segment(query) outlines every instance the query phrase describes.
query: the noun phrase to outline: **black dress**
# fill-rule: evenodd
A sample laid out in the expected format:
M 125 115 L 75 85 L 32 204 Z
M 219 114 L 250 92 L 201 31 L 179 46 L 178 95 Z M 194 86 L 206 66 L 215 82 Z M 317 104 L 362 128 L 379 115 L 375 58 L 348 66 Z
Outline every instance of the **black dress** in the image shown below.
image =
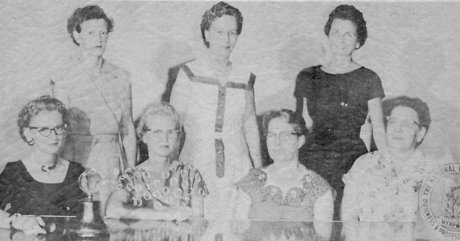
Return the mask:
M 78 178 L 85 169 L 81 164 L 74 162 L 70 162 L 65 179 L 62 183 L 49 184 L 36 181 L 28 172 L 22 161 L 17 161 L 8 163 L 3 171 L 0 175 L 0 207 L 3 211 L 7 207 L 11 207 L 5 211 L 12 214 L 17 213 L 25 215 L 76 215 L 82 211 L 78 201 L 87 195 L 79 189 Z
M 339 209 L 343 193 L 343 186 L 342 177 L 351 167 L 356 159 L 368 151 L 360 137 L 360 130 L 365 121 L 368 111 L 368 100 L 379 97 L 384 97 L 384 93 L 380 79 L 376 73 L 369 69 L 362 67 L 344 74 L 331 74 L 323 71 L 319 65 L 302 70 L 297 77 L 294 95 L 297 99 L 296 111 L 300 114 L 303 108 L 303 98 L 307 99 L 308 112 L 313 121 L 313 127 L 307 138 L 307 143 L 301 148 L 299 156 L 301 162 L 306 166 L 326 179 L 337 192 L 337 198 L 335 204 L 335 219 L 339 218 Z

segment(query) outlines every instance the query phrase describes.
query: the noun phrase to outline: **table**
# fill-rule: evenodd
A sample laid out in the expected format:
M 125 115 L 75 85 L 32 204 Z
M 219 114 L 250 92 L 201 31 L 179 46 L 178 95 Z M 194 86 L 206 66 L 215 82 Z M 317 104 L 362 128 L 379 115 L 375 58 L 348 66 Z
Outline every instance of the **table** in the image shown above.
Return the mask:
M 16 230 L 0 229 L 0 240 L 29 241 L 77 241 L 81 240 L 104 241 L 182 241 L 259 241 L 292 241 L 296 240 L 319 241 L 393 241 L 431 241 L 437 240 L 426 228 L 418 226 L 414 223 L 378 223 L 314 222 L 308 221 L 304 222 L 292 221 L 206 220 L 190 220 L 181 222 L 165 221 L 132 220 L 104 219 L 100 233 L 93 235 L 81 235 L 77 231 L 82 229 L 82 222 L 74 217 L 43 217 L 48 234 L 28 235 Z

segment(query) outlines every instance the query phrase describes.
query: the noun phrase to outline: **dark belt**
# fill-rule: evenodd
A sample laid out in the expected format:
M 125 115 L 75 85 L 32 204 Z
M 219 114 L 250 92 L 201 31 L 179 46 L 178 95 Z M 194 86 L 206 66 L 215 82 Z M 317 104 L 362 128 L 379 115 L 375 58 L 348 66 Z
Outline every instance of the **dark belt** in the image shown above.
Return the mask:
M 215 128 L 215 132 L 220 133 L 222 132 L 222 130 L 224 122 L 225 100 L 226 94 L 226 88 L 222 86 L 219 86 L 218 101 L 217 106 L 216 117 Z M 225 165 L 224 144 L 222 138 L 216 138 L 215 141 L 215 145 L 216 167 L 216 173 L 217 177 L 221 178 L 224 176 L 225 172 Z

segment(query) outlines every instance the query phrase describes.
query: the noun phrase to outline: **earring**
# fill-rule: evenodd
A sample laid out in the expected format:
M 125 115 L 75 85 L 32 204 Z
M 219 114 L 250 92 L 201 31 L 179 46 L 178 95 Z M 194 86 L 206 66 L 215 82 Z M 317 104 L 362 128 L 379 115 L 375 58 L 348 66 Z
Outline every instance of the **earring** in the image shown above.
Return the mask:
M 29 145 L 33 145 L 34 143 L 34 142 L 33 138 L 29 139 L 28 138 L 27 142 Z
M 355 49 L 359 49 L 360 48 L 360 44 L 358 43 L 357 42 L 356 47 Z

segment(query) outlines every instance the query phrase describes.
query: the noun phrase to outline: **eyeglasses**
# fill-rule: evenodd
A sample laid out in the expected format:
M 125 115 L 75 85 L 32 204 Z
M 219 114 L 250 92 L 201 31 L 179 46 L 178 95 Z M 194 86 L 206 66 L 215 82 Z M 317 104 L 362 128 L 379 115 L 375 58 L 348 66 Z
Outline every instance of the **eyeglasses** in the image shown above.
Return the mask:
M 285 141 L 288 140 L 293 136 L 297 136 L 301 135 L 301 134 L 290 131 L 285 131 L 277 133 L 269 132 L 265 134 L 267 140 L 274 140 L 277 136 L 281 141 Z
M 157 129 L 153 130 L 148 128 L 143 128 L 145 133 L 146 133 L 150 131 L 153 137 L 158 138 L 164 137 L 166 134 L 167 138 L 175 138 L 178 136 L 179 130 L 177 129 L 171 129 L 165 130 Z
M 415 125 L 420 128 L 423 126 L 419 123 L 411 120 L 402 119 L 398 119 L 392 118 L 389 116 L 385 119 L 387 119 L 387 126 L 391 126 L 394 127 L 398 126 L 403 129 L 410 129 L 414 127 L 414 125 Z
M 38 130 L 38 131 L 41 135 L 45 137 L 49 137 L 53 131 L 56 135 L 61 135 L 65 133 L 67 130 L 67 126 L 66 124 L 62 124 L 53 128 L 43 127 L 37 127 L 29 126 L 28 128 L 32 130 Z

